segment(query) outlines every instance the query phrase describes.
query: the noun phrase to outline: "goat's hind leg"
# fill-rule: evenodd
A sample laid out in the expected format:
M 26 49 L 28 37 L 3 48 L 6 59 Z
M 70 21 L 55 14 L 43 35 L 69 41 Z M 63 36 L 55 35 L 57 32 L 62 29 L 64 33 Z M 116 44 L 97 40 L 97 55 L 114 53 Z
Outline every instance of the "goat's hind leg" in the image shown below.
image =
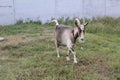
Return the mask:
M 55 43 L 57 55 L 58 59 L 60 56 L 59 51 L 59 47 L 57 41 L 55 39 Z
M 59 47 L 56 47 L 57 55 L 58 59 L 60 56 L 59 51 Z

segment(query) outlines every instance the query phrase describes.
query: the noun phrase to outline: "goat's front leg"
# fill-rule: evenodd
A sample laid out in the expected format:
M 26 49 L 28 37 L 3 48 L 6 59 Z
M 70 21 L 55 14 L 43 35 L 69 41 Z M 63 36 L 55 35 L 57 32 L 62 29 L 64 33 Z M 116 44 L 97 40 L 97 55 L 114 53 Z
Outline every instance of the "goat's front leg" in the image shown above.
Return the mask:
M 74 63 L 77 63 L 76 53 L 73 48 L 70 48 L 70 50 L 73 54 L 74 58 Z
M 68 55 L 67 53 L 66 60 L 69 61 L 70 61 L 70 57 L 69 56 L 71 52 L 72 51 L 68 50 Z

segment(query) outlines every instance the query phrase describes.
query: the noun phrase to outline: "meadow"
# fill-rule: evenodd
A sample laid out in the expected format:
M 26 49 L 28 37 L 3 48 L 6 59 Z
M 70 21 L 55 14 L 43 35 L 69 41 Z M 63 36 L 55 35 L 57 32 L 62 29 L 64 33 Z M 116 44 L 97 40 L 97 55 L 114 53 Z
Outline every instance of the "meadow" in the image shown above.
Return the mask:
M 103 18 L 93 18 L 92 20 L 86 19 L 89 23 L 86 28 L 85 41 L 84 45 L 82 44 L 77 41 L 75 46 L 75 50 L 77 54 L 78 62 L 78 64 L 74 64 L 73 61 L 73 55 L 70 55 L 71 59 L 71 61 L 66 61 L 66 56 L 67 50 L 66 48 L 62 48 L 60 49 L 60 53 L 61 57 L 57 59 L 56 51 L 54 43 L 54 38 L 53 34 L 55 26 L 55 23 L 51 23 L 41 24 L 41 22 L 34 22 L 32 21 L 24 23 L 21 21 L 14 25 L 4 26 L 0 26 L 0 36 L 5 38 L 5 40 L 0 42 L 0 80 L 120 80 L 120 18 L 116 18 L 107 17 Z M 64 19 L 65 18 L 59 18 L 59 23 L 66 25 L 73 26 L 74 28 L 74 20 L 68 18 Z M 83 45 L 85 49 L 81 50 L 80 48 L 81 45 Z

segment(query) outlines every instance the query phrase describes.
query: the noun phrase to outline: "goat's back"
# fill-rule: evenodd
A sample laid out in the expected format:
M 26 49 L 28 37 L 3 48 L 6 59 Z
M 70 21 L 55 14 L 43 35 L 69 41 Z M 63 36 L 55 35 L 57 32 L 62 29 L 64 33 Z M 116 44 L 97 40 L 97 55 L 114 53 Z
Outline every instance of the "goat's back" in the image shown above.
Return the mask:
M 59 26 L 56 26 L 55 32 L 55 36 L 57 41 L 59 45 L 67 45 L 68 41 L 72 43 L 74 43 L 74 29 L 71 27 L 61 25 L 57 25 Z

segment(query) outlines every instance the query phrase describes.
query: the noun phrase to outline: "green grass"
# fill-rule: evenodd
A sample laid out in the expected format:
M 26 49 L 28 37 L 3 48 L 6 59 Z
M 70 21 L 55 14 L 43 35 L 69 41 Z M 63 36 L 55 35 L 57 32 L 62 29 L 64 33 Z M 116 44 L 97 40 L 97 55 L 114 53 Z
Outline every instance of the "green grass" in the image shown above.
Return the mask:
M 104 18 L 95 18 L 89 22 L 89 23 L 86 30 L 85 39 L 84 49 L 82 51 L 80 48 L 81 44 L 77 41 L 76 43 L 75 50 L 77 54 L 78 62 L 78 64 L 73 64 L 73 57 L 72 53 L 70 56 L 72 61 L 67 62 L 65 58 L 66 56 L 67 50 L 62 48 L 60 49 L 61 51 L 61 57 L 59 58 L 56 57 L 56 50 L 55 48 L 53 35 L 54 29 L 54 23 L 51 24 L 47 23 L 43 25 L 41 25 L 37 23 L 20 23 L 15 25 L 7 26 L 0 26 L 0 35 L 1 37 L 5 37 L 5 41 L 1 42 L 0 43 L 0 80 L 119 80 L 120 78 L 120 26 L 120 18 L 116 19 L 108 17 Z M 68 18 L 64 21 L 62 21 L 62 19 L 59 20 L 60 22 L 69 25 L 74 25 L 74 22 Z

